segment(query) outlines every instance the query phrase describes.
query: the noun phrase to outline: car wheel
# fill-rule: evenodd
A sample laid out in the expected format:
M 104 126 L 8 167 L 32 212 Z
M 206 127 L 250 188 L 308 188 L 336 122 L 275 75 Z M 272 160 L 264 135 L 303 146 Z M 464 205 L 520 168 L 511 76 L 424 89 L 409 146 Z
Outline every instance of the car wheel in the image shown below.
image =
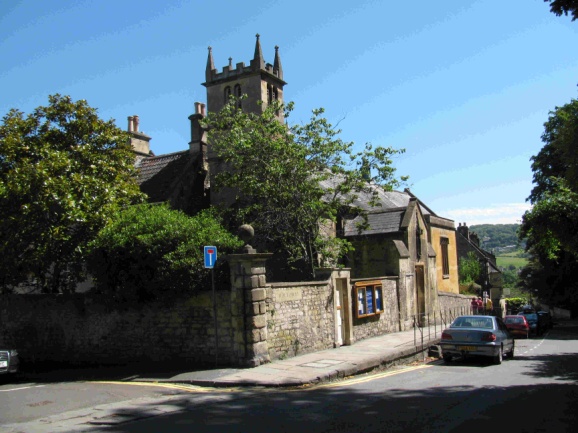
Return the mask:
M 443 359 L 446 364 L 451 362 L 452 360 L 452 356 L 449 354 L 443 354 L 442 357 Z
M 502 363 L 503 359 L 503 347 L 500 347 L 498 351 L 498 354 L 494 356 L 493 360 L 494 362 L 494 364 L 498 365 Z

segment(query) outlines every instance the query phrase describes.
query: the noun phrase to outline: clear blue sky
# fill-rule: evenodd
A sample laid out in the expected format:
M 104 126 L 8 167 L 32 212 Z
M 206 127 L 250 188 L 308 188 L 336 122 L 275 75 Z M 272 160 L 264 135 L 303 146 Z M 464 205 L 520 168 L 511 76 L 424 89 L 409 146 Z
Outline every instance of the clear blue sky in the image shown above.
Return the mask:
M 48 94 L 59 93 L 88 101 L 104 119 L 114 118 L 125 129 L 128 115 L 139 114 L 141 130 L 152 137 L 151 146 L 156 155 L 187 149 L 190 137 L 188 116 L 193 113 L 194 101 L 206 102 L 204 76 L 208 46 L 212 46 L 217 69 L 228 65 L 228 58 L 248 64 L 253 55 L 256 33 L 260 34 L 265 61 L 273 63 L 275 45 L 279 45 L 285 80 L 285 100 L 297 104 L 291 122 L 307 121 L 312 109 L 324 106 L 327 117 L 344 131 L 342 137 L 360 146 L 367 142 L 407 150 L 394 161 L 399 174 L 410 175 L 409 188 L 439 215 L 470 225 L 486 223 L 513 223 L 520 222 L 532 184 L 531 159 L 543 145 L 540 138 L 549 111 L 576 98 L 578 78 L 578 23 L 552 14 L 543 0 L 347 1 L 292 1 L 112 0 L 12 0 L 0 2 L 0 115 L 4 116 L 11 107 L 27 112 L 46 103 Z

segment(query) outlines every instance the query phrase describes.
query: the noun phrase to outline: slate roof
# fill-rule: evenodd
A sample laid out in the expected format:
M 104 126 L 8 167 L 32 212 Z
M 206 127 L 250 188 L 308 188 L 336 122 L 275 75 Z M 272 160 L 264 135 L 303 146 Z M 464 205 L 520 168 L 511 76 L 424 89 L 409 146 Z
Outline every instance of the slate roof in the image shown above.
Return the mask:
M 411 198 L 417 198 L 408 191 L 386 191 L 382 188 L 376 185 L 370 185 L 371 190 L 356 193 L 357 198 L 353 202 L 351 206 L 370 212 L 376 212 L 390 210 L 396 208 L 407 208 Z M 334 188 L 338 178 L 337 176 L 321 182 L 322 187 L 327 189 Z M 417 199 L 420 205 L 420 209 L 423 215 L 432 215 L 436 216 L 434 212 Z M 380 206 L 371 206 L 370 203 L 373 197 L 373 192 L 377 192 L 377 200 Z
M 174 184 L 186 171 L 187 166 L 194 162 L 189 150 L 140 159 L 135 165 L 138 171 L 138 182 L 142 191 L 148 195 L 151 202 L 162 202 L 167 200 L 170 194 L 174 192 Z
M 363 218 L 359 216 L 351 220 L 346 220 L 344 226 L 344 234 L 346 237 L 362 235 L 369 235 L 391 233 L 399 232 L 406 208 L 401 209 L 395 208 L 394 210 L 369 213 L 367 216 L 368 228 L 361 231 L 361 233 L 358 231 L 357 224 L 363 222 Z
M 356 197 L 350 206 L 361 209 L 367 212 L 367 220 L 369 227 L 359 232 L 356 224 L 363 222 L 363 218 L 359 216 L 344 222 L 344 234 L 346 237 L 351 236 L 395 233 L 400 231 L 404 216 L 411 199 L 416 198 L 423 216 L 430 215 L 437 216 L 433 211 L 426 206 L 408 190 L 402 191 L 386 191 L 382 188 L 376 185 L 370 185 L 370 190 L 356 193 Z M 339 179 L 337 176 L 321 182 L 321 185 L 327 189 L 334 188 Z M 377 200 L 378 206 L 372 206 L 370 203 L 373 198 L 374 191 L 377 195 Z

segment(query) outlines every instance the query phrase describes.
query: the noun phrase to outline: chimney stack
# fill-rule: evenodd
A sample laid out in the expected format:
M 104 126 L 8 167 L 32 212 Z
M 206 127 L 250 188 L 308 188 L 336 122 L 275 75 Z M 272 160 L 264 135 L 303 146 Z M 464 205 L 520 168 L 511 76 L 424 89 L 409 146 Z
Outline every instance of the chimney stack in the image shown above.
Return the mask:
M 148 136 L 139 131 L 139 115 L 134 115 L 132 116 L 128 116 L 128 131 L 131 137 L 130 138 L 131 147 L 135 153 L 141 156 L 151 156 L 150 147 L 150 143 L 151 137 Z

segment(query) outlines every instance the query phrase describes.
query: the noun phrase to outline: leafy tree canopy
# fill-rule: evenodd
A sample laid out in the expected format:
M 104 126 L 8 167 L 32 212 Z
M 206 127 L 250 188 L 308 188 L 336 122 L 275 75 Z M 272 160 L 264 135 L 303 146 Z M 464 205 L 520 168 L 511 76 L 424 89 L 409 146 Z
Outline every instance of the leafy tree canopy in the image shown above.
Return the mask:
M 479 236 L 481 247 L 487 250 L 492 250 L 497 248 L 501 248 L 509 246 L 515 246 L 519 244 L 518 232 L 519 224 L 483 224 L 479 225 L 474 225 L 470 226 L 470 231 L 474 232 Z
M 482 265 L 479 261 L 475 253 L 470 251 L 465 258 L 460 258 L 459 269 L 459 280 L 460 284 L 470 284 L 478 282 L 482 274 Z
M 98 291 L 109 294 L 117 299 L 142 300 L 153 299 L 167 293 L 184 293 L 198 288 L 201 283 L 205 282 L 209 270 L 204 268 L 204 245 L 213 245 L 217 247 L 220 256 L 241 246 L 243 242 L 223 228 L 214 212 L 207 210 L 190 217 L 180 211 L 172 210 L 166 204 L 158 205 L 141 204 L 129 207 L 119 212 L 91 243 L 88 264 L 89 271 L 95 280 Z
M 544 2 L 550 3 L 550 11 L 560 17 L 563 13 L 566 16 L 570 14 L 572 17 L 572 21 L 578 19 L 578 0 L 544 0 Z
M 5 291 L 10 287 L 31 279 L 36 281 L 44 292 L 70 291 L 80 276 L 86 245 L 109 220 L 111 215 L 119 208 L 143 200 L 134 178 L 134 156 L 130 148 L 127 134 L 115 126 L 113 120 L 106 121 L 99 119 L 96 109 L 92 108 L 83 99 L 74 103 L 69 96 L 49 95 L 49 105 L 39 107 L 27 116 L 15 108 L 4 117 L 0 126 L 0 252 L 2 259 L 0 266 L 0 288 Z
M 532 158 L 532 169 L 534 173 L 534 187 L 529 198 L 534 207 L 523 215 L 520 236 L 527 240 L 526 249 L 532 256 L 532 262 L 523 273 L 522 283 L 545 296 L 547 293 L 556 294 L 554 298 L 559 302 L 565 302 L 578 306 L 576 302 L 578 292 L 575 282 L 577 278 L 578 246 L 578 101 L 574 99 L 569 103 L 550 112 L 542 139 L 545 144 L 538 154 Z
M 389 190 L 407 178 L 396 179 L 391 157 L 404 151 L 391 148 L 377 147 L 367 144 L 361 152 L 355 152 L 353 143 L 339 139 L 340 130 L 334 128 L 323 115 L 324 109 L 314 110 L 308 123 L 289 126 L 279 121 L 278 112 L 285 109 L 285 120 L 289 117 L 293 107 L 291 103 L 284 107 L 277 103 L 270 104 L 260 115 L 242 112 L 237 101 L 233 98 L 218 114 L 211 113 L 203 123 L 210 131 L 209 139 L 213 151 L 230 169 L 221 171 L 216 180 L 217 188 L 230 188 L 237 193 L 231 217 L 232 224 L 249 223 L 255 227 L 256 243 L 281 254 L 298 268 L 305 269 L 307 275 L 314 275 L 316 266 L 334 263 L 351 248 L 349 242 L 332 236 L 324 229 L 336 223 L 341 212 L 352 204 L 358 192 L 364 190 L 369 191 L 370 182 Z

